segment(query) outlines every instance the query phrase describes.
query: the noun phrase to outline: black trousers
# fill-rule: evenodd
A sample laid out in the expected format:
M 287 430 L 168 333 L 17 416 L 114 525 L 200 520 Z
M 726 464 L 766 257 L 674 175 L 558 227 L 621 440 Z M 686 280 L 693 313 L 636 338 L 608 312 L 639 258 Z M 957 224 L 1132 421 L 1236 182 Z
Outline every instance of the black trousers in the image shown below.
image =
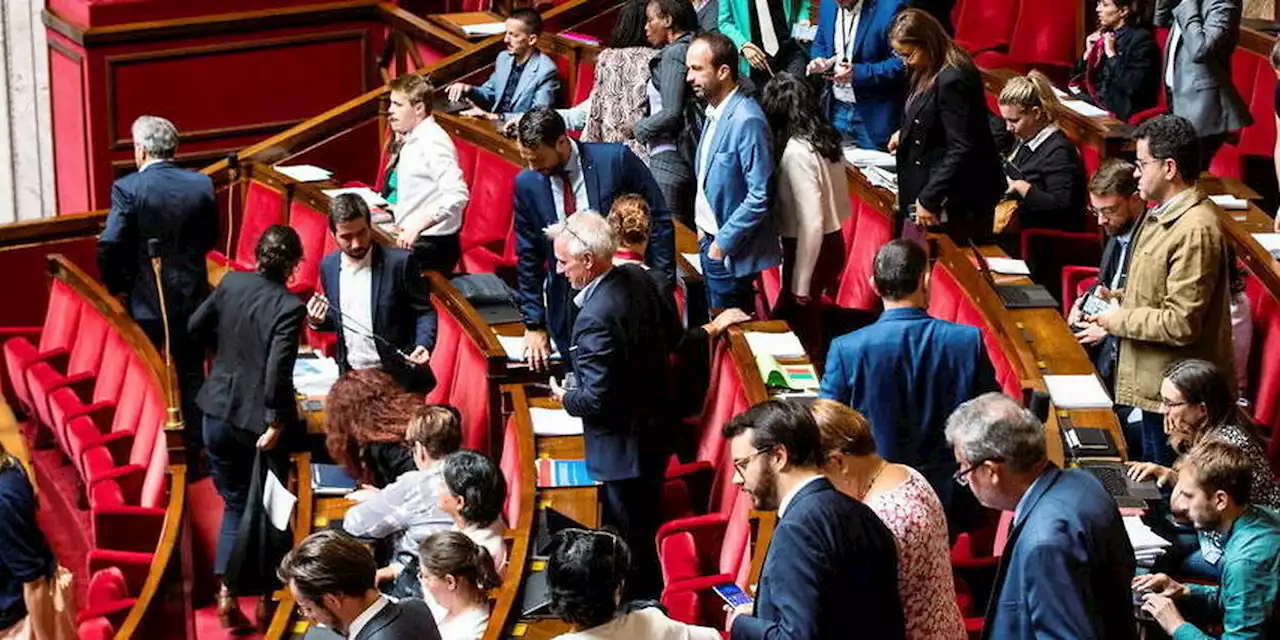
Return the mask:
M 602 524 L 607 527 L 614 527 L 630 548 L 632 555 L 632 566 L 627 582 L 627 592 L 624 599 L 658 599 L 663 586 L 655 539 L 659 523 L 663 475 L 651 473 L 637 478 L 604 482 L 600 489 L 600 499 L 602 507 Z
M 420 269 L 436 271 L 447 277 L 455 273 L 461 254 L 459 234 L 441 236 L 421 235 L 413 243 L 412 254 Z

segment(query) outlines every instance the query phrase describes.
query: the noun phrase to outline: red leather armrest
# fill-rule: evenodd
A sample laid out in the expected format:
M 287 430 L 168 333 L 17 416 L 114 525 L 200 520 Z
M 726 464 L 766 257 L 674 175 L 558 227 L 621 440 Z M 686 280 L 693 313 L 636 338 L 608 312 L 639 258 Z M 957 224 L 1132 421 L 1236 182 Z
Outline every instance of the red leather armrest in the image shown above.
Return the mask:
M 1136 126 L 1146 121 L 1168 113 L 1168 108 L 1158 106 L 1133 114 L 1128 120 L 1127 124 Z
M 81 451 L 81 464 L 83 468 L 83 457 L 85 452 L 98 447 L 105 447 L 110 455 L 113 464 L 118 468 L 128 465 L 128 463 L 135 434 L 131 431 L 115 431 L 90 440 L 83 445 Z
M 119 485 L 126 504 L 137 504 L 146 470 L 142 465 L 131 464 L 110 469 L 87 480 L 91 486 L 106 479 L 115 480 Z
M 94 508 L 91 513 L 93 520 L 94 542 L 95 548 L 130 552 L 151 553 L 156 549 L 163 526 L 165 515 L 165 509 L 121 505 Z
M 154 552 L 145 553 L 104 549 L 91 549 L 88 555 L 88 571 L 90 575 L 99 570 L 111 567 L 118 567 L 123 574 L 130 593 L 140 593 L 150 569 L 151 562 L 154 558 Z
M 110 425 L 113 423 L 116 406 L 114 401 L 103 401 L 82 406 L 65 414 L 63 424 L 67 424 L 73 419 L 80 416 L 87 416 L 93 421 L 95 425 Z
M 62 371 L 66 371 L 69 360 L 70 353 L 68 349 L 63 347 L 57 347 L 49 350 L 37 353 L 34 359 L 27 363 L 29 367 L 39 362 L 45 362 L 51 365 L 55 370 Z M 39 333 L 39 328 L 36 328 L 36 332 Z
M 46 390 L 48 394 L 60 388 L 70 388 L 83 402 L 92 399 L 93 388 L 97 378 L 93 372 L 78 372 L 78 373 L 66 376 L 53 383 L 52 387 Z
M 709 533 L 722 535 L 728 523 L 728 516 L 718 513 L 714 513 L 681 519 L 665 523 L 660 528 L 656 536 L 659 546 L 663 539 L 677 533 L 688 532 L 699 538 Z

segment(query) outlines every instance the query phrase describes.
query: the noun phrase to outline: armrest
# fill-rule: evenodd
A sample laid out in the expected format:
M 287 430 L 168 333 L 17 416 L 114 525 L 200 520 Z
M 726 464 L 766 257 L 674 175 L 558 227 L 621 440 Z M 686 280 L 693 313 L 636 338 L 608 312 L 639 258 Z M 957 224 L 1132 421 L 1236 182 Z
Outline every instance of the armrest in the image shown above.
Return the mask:
M 136 602 L 136 598 L 125 598 L 127 599 L 112 600 L 96 603 L 82 609 L 76 616 L 77 624 L 81 624 L 88 620 L 99 617 L 107 618 L 115 626 L 125 618 Z
M 93 520 L 94 548 L 149 553 L 153 552 L 158 544 L 165 517 L 165 509 L 122 505 L 95 508 L 91 514 Z
M 114 401 L 103 401 L 82 406 L 66 413 L 63 417 L 64 425 L 68 423 L 76 417 L 85 416 L 93 420 L 95 425 L 111 425 L 114 421 L 116 406 Z
M 1168 108 L 1158 106 L 1133 114 L 1126 123 L 1130 125 L 1136 126 L 1146 121 L 1168 113 Z
M 68 349 L 63 347 L 59 347 L 49 350 L 37 353 L 35 357 L 28 365 L 29 366 L 38 362 L 46 362 L 59 371 L 66 371 L 69 361 L 69 357 L 70 353 Z
M 83 468 L 83 460 L 85 453 L 100 446 L 106 448 L 114 466 L 118 468 L 128 465 L 135 433 L 131 431 L 114 431 L 86 441 L 81 447 L 81 468 Z
M 65 376 L 54 382 L 50 388 L 46 390 L 49 393 L 61 388 L 69 388 L 75 393 L 77 397 L 83 401 L 87 401 L 92 399 L 93 390 L 96 383 L 96 375 L 91 372 L 77 372 L 79 373 Z
M 728 516 L 718 513 L 714 513 L 675 520 L 665 523 L 659 528 L 656 538 L 659 545 L 664 538 L 679 533 L 693 533 L 695 537 L 718 534 L 723 538 L 723 533 L 728 523 Z
M 145 553 L 104 549 L 91 549 L 88 555 L 88 571 L 90 575 L 99 570 L 111 567 L 118 567 L 124 576 L 130 593 L 140 593 L 150 570 L 150 566 L 154 558 L 154 552 Z
M 146 470 L 142 465 L 130 464 L 123 466 L 115 467 L 91 478 L 85 478 L 86 483 L 90 488 L 94 485 L 105 480 L 115 480 L 120 487 L 126 503 L 137 504 Z
M 726 573 L 673 582 L 666 586 L 661 595 L 661 603 L 668 611 L 669 617 L 687 624 L 703 625 L 723 629 L 725 620 L 721 599 L 712 592 L 713 587 L 734 582 L 734 577 Z

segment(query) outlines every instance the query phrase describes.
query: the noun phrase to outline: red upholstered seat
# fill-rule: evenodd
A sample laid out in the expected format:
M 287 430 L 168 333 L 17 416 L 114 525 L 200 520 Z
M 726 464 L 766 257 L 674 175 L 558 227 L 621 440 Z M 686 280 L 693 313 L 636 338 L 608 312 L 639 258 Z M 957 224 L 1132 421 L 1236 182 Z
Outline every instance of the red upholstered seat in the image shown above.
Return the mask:
M 576 105 L 581 103 L 589 97 L 594 87 L 596 73 L 595 66 L 595 61 L 588 59 L 585 56 L 580 58 L 578 65 L 575 88 L 574 93 L 571 97 L 572 104 Z
M 958 43 L 972 54 L 995 49 L 1009 45 L 1014 34 L 1020 0 L 965 0 L 955 20 L 955 38 Z
M 82 310 L 75 342 L 71 346 L 65 369 L 59 372 L 50 361 L 38 362 L 29 368 L 26 375 L 27 383 L 36 417 L 39 423 L 52 431 L 64 452 L 69 452 L 65 430 L 55 429 L 49 401 L 51 395 L 60 388 L 70 388 L 80 397 L 89 397 L 95 384 L 95 374 L 99 369 L 109 327 L 106 321 L 96 310 L 86 304 Z
M 980 67 L 996 69 L 1012 69 L 1021 73 L 1034 69 L 1047 69 L 1070 70 L 1077 58 L 1075 47 L 1084 35 L 1076 33 L 1077 14 L 1081 10 L 1078 3 L 1023 0 L 1018 3 L 1016 23 L 1010 36 L 1007 53 L 996 51 L 984 51 L 975 55 L 975 61 Z
M 500 267 L 514 267 L 514 258 L 508 262 L 507 255 L 514 256 L 514 247 L 510 245 L 513 238 L 513 216 L 514 182 L 520 168 L 514 164 L 488 151 L 477 149 L 474 174 L 471 184 L 470 200 L 464 214 L 463 225 L 460 236 L 463 271 L 470 273 L 493 273 Z
M 436 379 L 436 385 L 426 397 L 427 403 L 446 403 L 455 382 L 458 354 L 462 347 L 461 343 L 468 340 L 461 326 L 446 306 L 433 297 L 432 301 L 438 317 L 436 343 L 436 348 L 431 354 L 429 364 Z
M 456 320 L 446 308 L 436 302 L 438 317 L 437 350 L 432 354 L 430 365 L 437 378 L 437 386 L 427 395 L 427 402 L 449 404 L 458 409 L 462 418 L 463 438 L 462 447 L 490 453 L 490 398 L 491 384 L 488 378 L 488 361 Z
M 327 216 L 299 200 L 293 200 L 290 207 L 289 226 L 297 231 L 301 241 L 303 250 L 303 258 L 288 283 L 289 290 L 306 298 L 318 289 L 320 261 L 325 255 L 326 240 L 330 237 Z
M 1249 364 L 1249 385 L 1248 394 L 1252 396 L 1254 419 L 1270 437 L 1271 455 L 1274 467 L 1280 454 L 1280 430 L 1280 373 L 1280 304 L 1254 276 L 1250 275 L 1246 279 L 1246 294 L 1250 303 L 1254 331 Z
M 1232 82 L 1249 108 L 1254 123 L 1240 130 L 1239 141 L 1225 143 L 1211 163 L 1210 171 L 1216 175 L 1244 180 L 1247 176 L 1245 165 L 1252 157 L 1269 161 L 1273 155 L 1276 135 L 1275 125 L 1274 96 L 1276 77 L 1268 59 L 1238 47 L 1232 54 Z
M 464 179 L 468 186 L 469 190 L 473 188 L 478 154 L 476 146 L 462 139 L 452 138 L 457 154 L 459 165 L 462 170 Z
M 11 389 L 21 408 L 29 413 L 32 411 L 31 397 L 26 382 L 26 373 L 29 367 L 40 361 L 50 362 L 57 369 L 65 370 L 67 355 L 76 333 L 80 312 L 84 304 L 70 287 L 55 279 L 50 288 L 49 301 L 43 325 L 39 330 L 38 342 L 34 344 L 26 337 L 12 337 L 3 343 L 3 355 Z M 21 327 L 7 330 L 16 333 L 21 332 Z
M 1064 317 L 1069 315 L 1071 306 L 1074 302 L 1074 298 L 1079 296 L 1084 290 L 1096 282 L 1099 269 L 1095 267 L 1079 266 L 1064 266 L 1061 275 L 1061 290 L 1065 293 L 1062 299 L 1063 313 Z
M 82 461 L 85 452 L 96 447 L 106 447 L 115 467 L 130 463 L 145 464 L 150 455 L 150 445 L 164 417 L 164 403 L 157 399 L 158 392 L 153 389 L 146 365 L 139 358 L 131 358 L 126 369 L 124 382 L 115 403 L 112 419 L 109 423 L 94 419 L 88 422 L 72 420 L 66 424 L 69 456 L 88 486 L 92 482 Z
M 507 422 L 504 432 L 504 440 L 501 457 L 499 464 L 507 484 L 507 493 L 503 510 L 504 520 L 510 526 L 516 526 L 522 507 L 521 483 L 522 475 L 520 453 L 518 445 L 515 420 L 513 415 Z
M 776 308 L 782 287 L 780 267 L 775 266 L 761 272 L 756 285 L 757 311 L 758 317 L 772 317 L 772 310 Z
M 123 576 L 129 593 L 140 593 L 145 582 L 154 554 L 149 552 L 124 551 L 105 549 L 91 549 L 88 555 L 88 569 L 91 575 L 98 571 L 115 567 L 119 569 Z
M 1162 87 L 1157 92 L 1157 102 L 1156 106 L 1132 115 L 1127 122 L 1131 125 L 1136 125 L 1160 115 L 1169 113 L 1168 96 L 1166 90 Z M 1161 70 L 1166 68 L 1168 28 L 1158 26 L 1154 31 L 1154 36 L 1161 53 Z
M 843 226 L 842 230 L 847 257 L 844 270 L 841 275 L 834 304 L 840 308 L 873 311 L 879 307 L 879 298 L 870 282 L 874 257 L 880 246 L 892 239 L 892 221 L 869 205 L 851 194 L 852 214 Z
M 742 580 L 749 571 L 751 498 L 739 491 L 728 514 L 715 513 L 672 521 L 661 526 L 656 538 L 665 587 L 661 599 L 671 610 L 672 617 L 687 623 L 719 626 L 723 619 L 718 599 L 711 591 L 711 587 L 728 582 L 736 582 L 745 587 Z
M 270 225 L 285 223 L 285 193 L 261 182 L 250 180 L 245 191 L 239 228 L 234 229 L 236 236 L 233 255 L 228 257 L 215 250 L 209 254 L 215 261 L 230 265 L 242 270 L 250 270 L 256 261 L 254 256 L 257 243 L 263 233 Z
M 111 640 L 115 634 L 115 629 L 109 620 L 104 617 L 97 617 L 82 620 L 79 624 L 77 630 L 77 635 L 80 640 Z
M 931 317 L 976 327 L 981 331 L 988 356 L 996 373 L 996 378 L 1003 392 L 1015 398 L 1020 398 L 1022 393 L 1020 378 L 991 332 L 981 313 L 968 298 L 954 278 L 941 262 L 936 262 L 932 270 L 929 310 Z

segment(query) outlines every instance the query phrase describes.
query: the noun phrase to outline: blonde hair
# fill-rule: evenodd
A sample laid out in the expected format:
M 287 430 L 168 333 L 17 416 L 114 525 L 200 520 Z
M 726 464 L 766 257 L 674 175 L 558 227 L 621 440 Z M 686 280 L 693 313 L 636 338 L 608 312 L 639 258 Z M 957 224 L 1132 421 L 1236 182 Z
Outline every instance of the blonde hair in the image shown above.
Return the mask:
M 431 111 L 431 103 L 434 92 L 434 88 L 429 78 L 415 74 L 406 74 L 393 79 L 389 84 L 389 91 L 403 93 L 411 105 L 423 104 L 428 115 Z
M 838 453 L 852 455 L 870 455 L 876 453 L 877 447 L 870 423 L 861 413 L 842 403 L 825 399 L 818 399 L 813 402 L 810 409 L 818 426 L 821 445 L 824 454 Z
M 1017 76 L 1008 80 L 1000 94 L 998 101 L 1000 105 L 1009 106 L 1016 106 L 1025 110 L 1036 108 L 1041 109 L 1050 121 L 1056 121 L 1063 108 L 1061 103 L 1053 90 L 1052 84 L 1048 78 L 1040 72 L 1034 70 L 1025 76 Z
M 635 194 L 625 194 L 615 198 L 611 206 L 608 217 L 608 221 L 615 235 L 620 242 L 632 247 L 644 244 L 649 241 L 652 223 L 647 202 L 642 196 Z

